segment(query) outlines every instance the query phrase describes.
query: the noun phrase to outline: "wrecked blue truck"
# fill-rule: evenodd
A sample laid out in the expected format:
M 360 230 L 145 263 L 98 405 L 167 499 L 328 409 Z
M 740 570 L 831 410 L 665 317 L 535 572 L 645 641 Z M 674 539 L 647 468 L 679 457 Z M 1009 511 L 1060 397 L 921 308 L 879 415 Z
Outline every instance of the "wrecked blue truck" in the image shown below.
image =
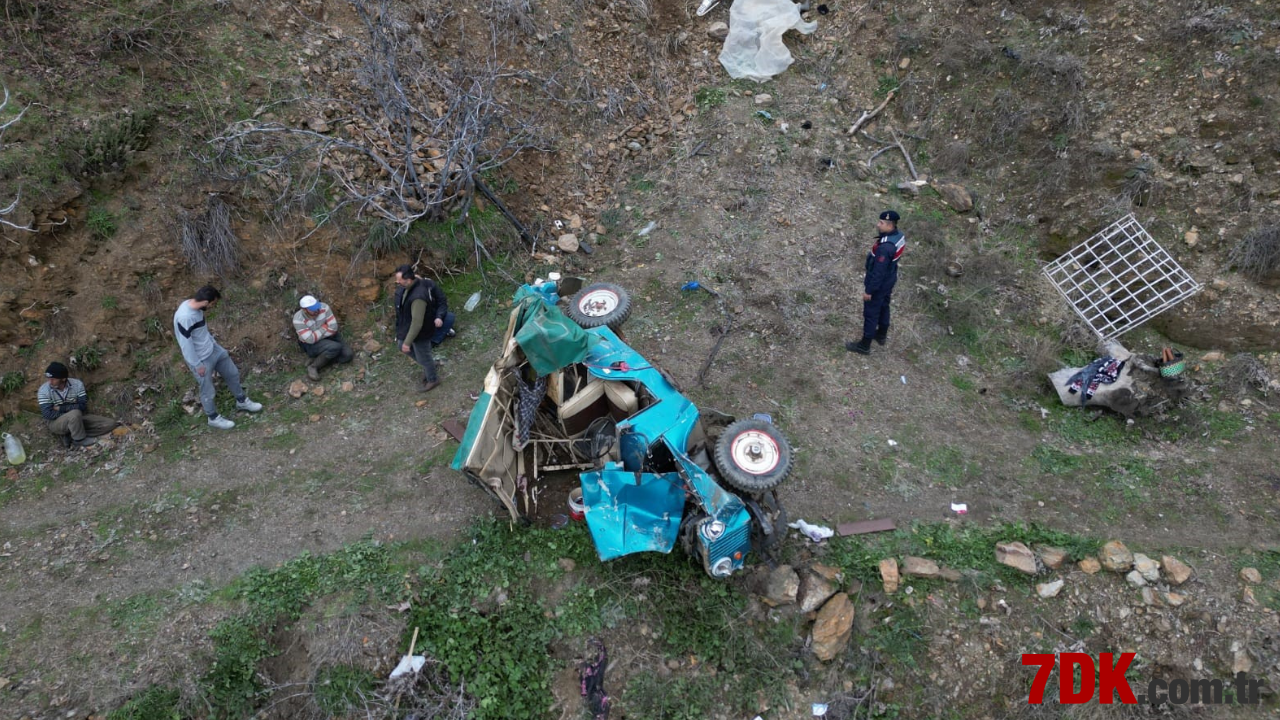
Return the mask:
M 488 372 L 452 466 L 500 502 L 515 522 L 529 522 L 574 508 L 583 514 L 601 561 L 641 552 L 670 552 L 678 540 L 712 577 L 725 578 L 744 567 L 752 553 L 766 558 L 786 533 L 786 514 L 776 492 L 792 467 L 792 447 L 765 414 L 739 420 L 715 411 L 700 410 L 678 390 L 671 378 L 628 345 L 619 333 L 632 308 L 625 289 L 605 282 L 586 285 L 577 277 L 522 286 L 516 293 L 500 356 Z M 561 311 L 561 295 L 572 295 Z

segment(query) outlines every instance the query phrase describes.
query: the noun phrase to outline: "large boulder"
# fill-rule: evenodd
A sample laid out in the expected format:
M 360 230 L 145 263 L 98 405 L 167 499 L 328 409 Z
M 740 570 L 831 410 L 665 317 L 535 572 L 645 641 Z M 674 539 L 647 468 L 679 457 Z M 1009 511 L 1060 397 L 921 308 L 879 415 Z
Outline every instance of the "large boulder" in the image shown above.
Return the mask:
M 813 628 L 811 646 L 815 656 L 822 661 L 831 661 L 847 646 L 852 635 L 854 616 L 854 608 L 846 593 L 838 593 L 826 602 L 819 612 Z

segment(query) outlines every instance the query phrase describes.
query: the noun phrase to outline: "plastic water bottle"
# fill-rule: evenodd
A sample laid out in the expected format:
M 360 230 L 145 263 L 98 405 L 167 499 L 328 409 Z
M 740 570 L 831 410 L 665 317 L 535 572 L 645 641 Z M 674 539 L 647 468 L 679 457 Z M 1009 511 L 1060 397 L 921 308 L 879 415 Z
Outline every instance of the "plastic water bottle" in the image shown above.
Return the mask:
M 19 465 L 25 462 L 26 458 L 25 451 L 20 440 L 16 437 L 8 433 L 4 433 L 3 438 L 6 457 L 10 465 Z
M 464 305 L 464 310 L 471 313 L 477 307 L 482 297 L 481 291 L 477 291 L 470 296 Z

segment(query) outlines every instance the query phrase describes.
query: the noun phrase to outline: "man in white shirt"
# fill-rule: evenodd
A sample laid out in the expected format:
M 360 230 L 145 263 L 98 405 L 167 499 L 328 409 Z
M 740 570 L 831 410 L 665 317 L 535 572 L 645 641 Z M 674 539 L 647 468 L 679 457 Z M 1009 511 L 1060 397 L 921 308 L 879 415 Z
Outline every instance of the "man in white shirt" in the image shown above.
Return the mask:
M 262 411 L 262 405 L 248 398 L 240 383 L 240 373 L 226 350 L 216 342 L 208 329 L 205 319 L 205 310 L 217 303 L 221 296 L 220 291 L 214 287 L 206 285 L 197 290 L 194 297 L 183 301 L 174 315 L 174 332 L 183 356 L 199 385 L 201 402 L 210 426 L 219 429 L 229 429 L 234 427 L 235 423 L 219 414 L 215 402 L 214 372 L 221 375 L 235 398 L 237 410 L 255 413 Z
M 355 354 L 338 333 L 338 322 L 330 307 L 313 296 L 307 295 L 300 300 L 300 309 L 293 315 L 293 327 L 298 337 L 299 345 L 306 355 L 311 359 L 306 368 L 308 376 L 313 381 L 319 380 L 319 370 L 334 362 L 341 364 L 349 363 Z

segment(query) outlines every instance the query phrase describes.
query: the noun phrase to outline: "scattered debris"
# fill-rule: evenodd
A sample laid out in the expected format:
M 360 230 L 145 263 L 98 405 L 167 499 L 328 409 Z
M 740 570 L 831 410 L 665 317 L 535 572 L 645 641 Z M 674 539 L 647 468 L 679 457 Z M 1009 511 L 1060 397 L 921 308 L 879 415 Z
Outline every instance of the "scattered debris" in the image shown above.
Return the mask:
M 592 720 L 607 720 L 611 700 L 604 688 L 604 677 L 608 664 L 607 652 L 604 643 L 597 638 L 592 638 L 590 642 L 595 649 L 595 657 L 582 663 L 579 667 L 580 691 Z
M 951 503 L 950 506 L 951 511 L 956 513 L 958 515 L 962 515 L 967 514 L 968 510 L 967 503 Z
M 813 542 L 820 542 L 834 535 L 834 531 L 827 527 L 814 525 L 811 524 L 802 519 L 798 519 L 787 526 L 798 530 Z

